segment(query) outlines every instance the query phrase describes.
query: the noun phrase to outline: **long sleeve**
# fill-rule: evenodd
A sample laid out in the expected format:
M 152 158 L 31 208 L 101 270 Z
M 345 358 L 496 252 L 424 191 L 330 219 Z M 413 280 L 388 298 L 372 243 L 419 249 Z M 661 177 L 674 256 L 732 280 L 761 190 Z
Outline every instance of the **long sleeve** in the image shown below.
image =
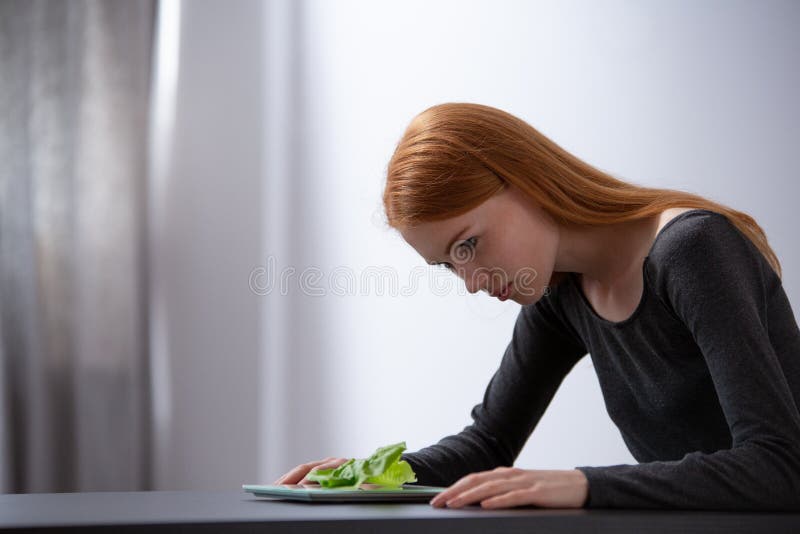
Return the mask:
M 732 437 L 730 449 L 707 452 L 690 452 L 678 460 L 598 467 L 578 467 L 589 479 L 589 500 L 585 506 L 592 508 L 671 508 L 737 510 L 800 510 L 800 416 L 795 395 L 800 385 L 800 351 L 797 344 L 798 328 L 780 280 L 756 247 L 723 216 L 717 214 L 690 225 L 684 238 L 670 242 L 670 249 L 652 276 L 657 293 L 664 303 L 688 328 L 702 353 Z
M 403 456 L 417 473 L 418 484 L 448 486 L 467 474 L 503 466 L 511 466 L 523 447 L 567 373 L 587 351 L 567 330 L 552 308 L 551 294 L 531 305 L 522 307 L 515 323 L 512 338 L 505 351 L 498 369 L 490 380 L 481 402 L 471 410 L 472 423 L 457 434 L 445 437 L 436 444 Z

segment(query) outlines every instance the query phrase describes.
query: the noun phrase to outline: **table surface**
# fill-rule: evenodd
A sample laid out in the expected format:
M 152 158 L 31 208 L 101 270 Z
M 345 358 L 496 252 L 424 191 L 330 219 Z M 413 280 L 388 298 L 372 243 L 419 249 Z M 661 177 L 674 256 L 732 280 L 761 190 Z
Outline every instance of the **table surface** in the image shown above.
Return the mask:
M 416 534 L 449 531 L 461 533 L 510 532 L 637 532 L 777 532 L 800 533 L 800 513 L 765 513 L 693 511 L 628 510 L 570 510 L 521 508 L 502 510 L 484 510 L 477 506 L 458 509 L 435 509 L 426 504 L 365 503 L 361 504 L 305 503 L 257 497 L 245 491 L 179 491 L 0 494 L 0 531 L 32 528 L 79 532 L 175 532 L 179 531 L 206 532 L 275 532 L 345 532 L 353 534 L 370 532 Z

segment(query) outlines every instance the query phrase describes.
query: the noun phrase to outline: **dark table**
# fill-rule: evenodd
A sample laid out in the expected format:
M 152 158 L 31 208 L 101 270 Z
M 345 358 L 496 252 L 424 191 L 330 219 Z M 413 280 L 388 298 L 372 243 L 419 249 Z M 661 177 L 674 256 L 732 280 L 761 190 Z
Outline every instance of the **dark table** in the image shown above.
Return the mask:
M 0 495 L 0 530 L 44 529 L 66 532 L 161 532 L 291 533 L 412 533 L 447 532 L 452 534 L 489 533 L 559 533 L 590 532 L 595 533 L 704 532 L 743 532 L 800 533 L 800 513 L 731 513 L 704 511 L 515 509 L 490 511 L 477 506 L 460 509 L 435 509 L 426 504 L 394 504 L 376 503 L 352 504 L 300 503 L 259 498 L 243 491 L 156 491 L 152 492 L 114 492 L 14 494 Z

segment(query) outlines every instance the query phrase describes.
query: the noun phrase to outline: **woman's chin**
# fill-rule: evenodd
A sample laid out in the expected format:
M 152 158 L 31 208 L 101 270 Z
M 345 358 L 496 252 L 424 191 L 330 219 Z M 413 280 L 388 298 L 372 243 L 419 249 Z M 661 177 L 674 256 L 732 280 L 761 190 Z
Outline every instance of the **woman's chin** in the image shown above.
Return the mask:
M 529 305 L 534 303 L 539 300 L 540 296 L 541 296 L 539 292 L 532 289 L 527 292 L 516 292 L 512 295 L 511 295 L 509 300 L 512 300 L 522 305 Z

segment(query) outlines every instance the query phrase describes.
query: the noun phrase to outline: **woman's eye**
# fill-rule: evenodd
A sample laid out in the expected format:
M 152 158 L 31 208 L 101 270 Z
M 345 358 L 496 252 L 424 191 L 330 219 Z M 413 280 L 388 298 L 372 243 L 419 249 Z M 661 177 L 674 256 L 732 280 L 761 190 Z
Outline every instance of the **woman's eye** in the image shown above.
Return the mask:
M 453 260 L 459 264 L 463 264 L 473 260 L 475 256 L 475 252 L 477 241 L 477 237 L 471 237 L 458 244 L 453 251 L 451 255 Z
M 477 237 L 471 237 L 461 243 L 459 247 L 466 247 L 470 249 L 474 249 L 476 245 L 477 241 Z
M 454 246 L 451 253 L 451 257 L 453 261 L 459 264 L 464 264 L 474 259 L 475 253 L 475 249 L 478 237 L 470 237 Z M 452 271 L 456 270 L 450 262 L 440 262 L 432 264 L 438 267 L 442 267 Z

